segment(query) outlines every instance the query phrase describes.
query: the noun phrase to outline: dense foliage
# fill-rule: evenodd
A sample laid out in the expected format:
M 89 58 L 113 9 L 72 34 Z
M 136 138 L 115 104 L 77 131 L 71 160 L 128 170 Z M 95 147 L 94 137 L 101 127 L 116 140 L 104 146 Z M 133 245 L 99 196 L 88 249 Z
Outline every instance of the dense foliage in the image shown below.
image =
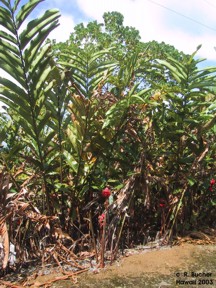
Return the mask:
M 32 0 L 20 7 L 20 1 L 0 0 L 0 24 L 3 28 L 0 32 L 0 68 L 10 74 L 10 80 L 0 77 L 0 99 L 5 105 L 0 117 L 1 128 L 0 135 L 0 164 L 1 200 L 0 205 L 1 225 L 7 223 L 11 242 L 20 250 L 33 250 L 29 235 L 38 239 L 53 229 L 51 220 L 74 239 L 90 234 L 89 243 L 96 243 L 95 238 L 100 239 L 101 215 L 109 214 L 104 233 L 108 247 L 117 249 L 122 233 L 127 233 L 125 245 L 143 243 L 149 235 L 154 237 L 158 231 L 169 238 L 174 234 L 206 225 L 211 227 L 215 222 L 216 192 L 214 188 L 216 173 L 216 124 L 215 67 L 198 69 L 199 60 L 194 59 L 199 47 L 193 55 L 187 55 L 164 43 L 141 43 L 138 30 L 123 25 L 123 16 L 118 12 L 104 13 L 104 23 L 90 22 L 86 27 L 82 24 L 77 25 L 66 43 L 56 43 L 46 39 L 51 31 L 58 26 L 59 11 L 53 9 L 45 12 L 41 17 L 24 24 L 27 17 L 42 0 Z M 106 186 L 110 187 L 112 199 L 108 204 L 105 197 L 101 197 L 100 192 Z M 110 226 L 116 227 L 116 244 L 108 237 Z M 33 216 L 28 213 L 32 209 L 39 224 L 35 232 Z M 19 258 L 26 259 L 23 255 L 20 251 Z M 124 197 L 125 201 L 121 202 L 120 197 Z M 44 217 L 40 218 L 38 212 Z

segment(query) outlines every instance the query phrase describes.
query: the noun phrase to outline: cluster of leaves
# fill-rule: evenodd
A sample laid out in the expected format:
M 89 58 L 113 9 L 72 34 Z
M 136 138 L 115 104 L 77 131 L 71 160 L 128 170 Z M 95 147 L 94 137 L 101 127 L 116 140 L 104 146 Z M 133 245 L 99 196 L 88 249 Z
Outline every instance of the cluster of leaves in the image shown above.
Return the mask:
M 69 229 L 78 221 L 80 232 L 82 219 L 81 208 L 91 200 L 93 191 L 99 191 L 106 184 L 112 185 L 114 191 L 118 191 L 131 175 L 136 175 L 133 196 L 131 202 L 131 222 L 133 227 L 143 226 L 142 212 L 145 208 L 151 216 L 150 223 L 158 221 L 159 225 L 156 229 L 160 230 L 160 218 L 159 199 L 163 199 L 167 215 L 164 230 L 171 228 L 177 223 L 180 230 L 186 222 L 189 228 L 196 226 L 199 220 L 205 221 L 207 216 L 202 212 L 208 213 L 209 225 L 213 220 L 216 200 L 208 189 L 210 179 L 215 178 L 216 132 L 216 123 L 215 68 L 198 69 L 199 60 L 195 60 L 194 56 L 200 47 L 191 55 L 185 55 L 169 45 L 154 42 L 141 43 L 138 31 L 131 27 L 124 27 L 122 15 L 116 12 L 104 13 L 104 23 L 90 22 L 86 27 L 82 24 L 75 27 L 75 31 L 65 43 L 44 42 L 52 30 L 58 26 L 59 12 L 54 9 L 47 11 L 40 17 L 25 24 L 29 15 L 42 0 L 31 0 L 20 8 L 20 1 L 0 0 L 0 24 L 3 28 L 0 32 L 0 68 L 9 74 L 11 80 L 0 76 L 0 99 L 5 105 L 5 112 L 1 112 L 0 151 L 0 166 L 7 171 L 12 184 L 10 191 L 16 195 L 23 187 L 35 195 L 32 202 L 40 208 L 43 214 L 59 215 L 63 229 Z

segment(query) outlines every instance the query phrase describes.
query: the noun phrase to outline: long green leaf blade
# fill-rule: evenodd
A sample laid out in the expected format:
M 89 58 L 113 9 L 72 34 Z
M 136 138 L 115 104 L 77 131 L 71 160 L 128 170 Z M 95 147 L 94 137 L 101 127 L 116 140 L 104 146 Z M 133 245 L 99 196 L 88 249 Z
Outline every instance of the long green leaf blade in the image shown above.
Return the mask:
M 15 12 L 18 6 L 21 1 L 22 0 L 16 0 L 14 1 L 13 12 Z
M 11 44 L 7 41 L 0 39 L 0 45 L 1 51 L 3 47 L 9 51 L 11 53 L 13 53 L 18 56 L 20 55 L 20 53 L 16 46 L 15 46 Z
M 13 35 L 9 34 L 2 30 L 0 32 L 0 38 L 7 40 L 14 44 L 17 44 L 17 40 L 16 39 Z
M 50 118 L 51 114 L 50 110 L 49 112 L 48 110 L 42 119 L 41 119 L 39 124 L 38 127 L 38 133 L 40 134 L 41 132 L 47 124 Z
M 27 95 L 25 90 L 21 88 L 17 85 L 11 81 L 7 79 L 0 77 L 0 84 L 4 85 L 6 87 L 11 90 L 22 98 L 25 99 L 27 98 Z
M 9 10 L 5 8 L 0 6 L 0 25 L 1 25 L 6 29 L 10 31 L 11 33 L 15 35 L 15 28 L 13 24 L 11 15 Z
M 48 25 L 52 25 L 50 27 L 50 32 L 56 27 L 58 26 L 58 21 L 56 21 L 60 16 L 60 14 L 58 10 L 57 9 L 53 9 L 45 12 L 43 16 L 37 19 L 33 20 L 28 24 L 26 29 L 21 33 L 20 37 L 21 45 L 21 49 L 24 49 L 26 46 L 33 38 L 38 32 L 39 34 L 41 30 Z
M 11 8 L 10 7 L 9 3 L 5 0 L 0 0 L 0 2 L 2 2 L 7 8 Z
M 50 50 L 50 46 L 49 45 L 45 45 L 39 52 L 32 63 L 31 62 L 31 67 L 29 67 L 29 73 L 33 75 L 38 68 L 41 63 L 43 60 L 44 59 L 45 59 L 47 55 Z
M 8 61 L 8 58 L 6 63 L 4 59 L 5 57 L 6 56 L 1 54 L 3 53 L 0 53 L 0 68 L 1 68 L 15 79 L 22 87 L 26 87 L 26 83 L 23 77 L 23 71 L 20 71 L 20 67 L 14 67 L 11 62 Z
M 17 12 L 16 19 L 17 29 L 19 29 L 22 24 L 28 16 L 35 8 L 39 3 L 45 1 L 43 0 L 33 0 L 26 3 L 26 4 L 22 6 L 18 13 Z
M 46 39 L 50 32 L 50 26 L 45 29 L 45 28 L 30 42 L 30 46 L 26 48 L 24 54 L 24 58 L 27 70 L 28 69 L 32 69 L 33 66 L 32 63 L 35 59 L 45 39 Z

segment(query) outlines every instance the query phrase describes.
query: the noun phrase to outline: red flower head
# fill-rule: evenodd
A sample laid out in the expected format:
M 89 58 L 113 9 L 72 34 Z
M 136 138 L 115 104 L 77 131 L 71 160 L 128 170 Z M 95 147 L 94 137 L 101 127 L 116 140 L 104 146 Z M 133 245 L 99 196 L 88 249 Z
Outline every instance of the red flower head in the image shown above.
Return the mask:
M 105 216 L 104 212 L 103 214 L 102 214 L 98 216 L 98 220 L 100 228 L 102 228 L 104 224 Z
M 216 182 L 216 180 L 215 179 L 211 179 L 210 184 L 212 187 Z
M 103 189 L 102 192 L 102 196 L 105 198 L 110 198 L 108 197 L 112 194 L 111 193 L 110 189 L 107 187 Z
M 166 206 L 166 200 L 162 198 L 159 200 L 159 206 L 162 208 Z

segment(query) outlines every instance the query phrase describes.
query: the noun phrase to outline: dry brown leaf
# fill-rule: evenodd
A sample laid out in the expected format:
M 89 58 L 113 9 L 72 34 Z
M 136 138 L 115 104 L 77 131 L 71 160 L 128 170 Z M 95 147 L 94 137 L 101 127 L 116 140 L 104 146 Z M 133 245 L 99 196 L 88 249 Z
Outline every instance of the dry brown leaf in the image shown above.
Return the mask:
M 8 281 L 6 281 L 0 280 L 0 285 L 2 285 L 1 284 L 5 286 L 0 286 L 1 287 L 5 287 L 16 288 L 23 288 L 25 287 L 18 284 L 15 284 Z
M 3 247 L 4 259 L 3 257 L 2 264 L 2 269 L 5 269 L 7 266 L 9 258 L 10 247 L 9 244 L 9 239 L 6 223 L 5 221 L 1 226 L 0 229 L 0 234 L 1 240 Z

